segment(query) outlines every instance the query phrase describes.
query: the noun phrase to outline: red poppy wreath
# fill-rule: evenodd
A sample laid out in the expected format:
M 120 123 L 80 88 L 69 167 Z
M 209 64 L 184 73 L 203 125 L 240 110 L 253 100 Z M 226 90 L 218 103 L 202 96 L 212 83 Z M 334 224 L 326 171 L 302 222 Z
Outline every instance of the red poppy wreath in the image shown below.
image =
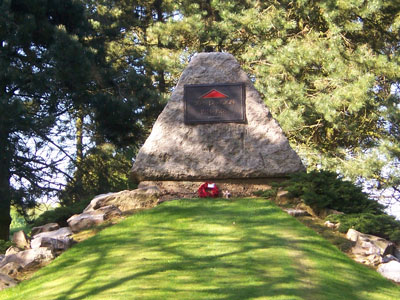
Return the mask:
M 200 198 L 213 197 L 218 197 L 219 193 L 219 190 L 216 184 L 215 183 L 205 182 L 200 186 L 198 190 L 198 194 Z

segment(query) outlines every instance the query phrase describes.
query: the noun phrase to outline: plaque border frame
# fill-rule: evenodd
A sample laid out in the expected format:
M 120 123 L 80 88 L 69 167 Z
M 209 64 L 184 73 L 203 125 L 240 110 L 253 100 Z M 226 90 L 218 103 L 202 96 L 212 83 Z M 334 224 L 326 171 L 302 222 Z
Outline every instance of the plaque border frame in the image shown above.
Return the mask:
M 236 83 L 218 83 L 212 84 L 214 83 L 208 84 L 184 84 L 184 93 L 183 97 L 184 107 L 184 124 L 190 125 L 203 124 L 231 123 L 247 124 L 246 109 L 246 82 L 238 82 Z M 243 118 L 239 120 L 213 120 L 195 121 L 191 121 L 187 119 L 187 99 L 186 95 L 187 91 L 186 86 L 195 87 L 205 87 L 209 86 L 210 88 L 214 87 L 223 86 L 242 86 L 242 99 L 241 103 L 242 113 Z

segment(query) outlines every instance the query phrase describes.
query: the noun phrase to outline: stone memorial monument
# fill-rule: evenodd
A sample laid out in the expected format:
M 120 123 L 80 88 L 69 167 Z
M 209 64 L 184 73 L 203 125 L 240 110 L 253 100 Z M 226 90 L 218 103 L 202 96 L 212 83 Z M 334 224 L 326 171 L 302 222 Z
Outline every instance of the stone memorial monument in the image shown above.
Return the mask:
M 283 178 L 291 173 L 305 170 L 300 158 L 290 146 L 279 125 L 273 118 L 254 86 L 235 58 L 228 53 L 200 53 L 195 55 L 183 72 L 166 106 L 155 123 L 150 135 L 140 150 L 131 171 L 131 176 L 143 186 L 155 185 L 162 189 L 178 189 L 195 192 L 198 186 L 205 181 L 213 181 L 225 188 L 232 190 L 234 195 L 245 194 L 251 190 L 258 189 L 276 179 Z

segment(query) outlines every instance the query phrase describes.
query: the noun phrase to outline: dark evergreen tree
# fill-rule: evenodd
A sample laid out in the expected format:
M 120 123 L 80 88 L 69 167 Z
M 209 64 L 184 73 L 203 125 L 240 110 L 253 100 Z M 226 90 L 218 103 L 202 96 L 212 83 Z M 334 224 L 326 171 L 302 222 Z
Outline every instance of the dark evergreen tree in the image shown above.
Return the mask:
M 111 57 L 113 43 L 123 35 L 123 29 L 109 10 L 104 16 L 88 3 L 83 5 L 76 1 L 40 0 L 27 1 L 19 0 L 6 0 L 0 2 L 0 66 L 3 71 L 0 77 L 0 207 L 0 239 L 8 239 L 10 219 L 9 210 L 12 203 L 24 213 L 27 208 L 34 206 L 37 199 L 45 194 L 54 193 L 60 190 L 59 174 L 64 174 L 68 180 L 68 184 L 82 185 L 85 180 L 82 173 L 85 151 L 82 137 L 84 131 L 92 136 L 91 144 L 101 148 L 101 144 L 112 142 L 118 147 L 137 146 L 143 138 L 146 127 L 153 115 L 152 111 L 157 110 L 158 97 L 152 91 L 152 83 L 141 74 L 141 64 L 139 56 L 127 56 L 120 59 L 127 63 L 117 66 Z M 71 155 L 65 148 L 71 138 L 76 141 L 77 148 L 76 155 Z M 74 175 L 66 172 L 60 164 L 65 164 L 68 160 L 74 163 L 75 171 Z M 115 152 L 102 151 L 111 157 L 129 152 L 115 148 Z M 100 19 L 103 23 L 101 27 L 96 28 Z M 75 133 L 72 128 L 76 124 Z
M 83 85 L 87 84 L 90 71 L 90 52 L 80 42 L 88 28 L 83 7 L 74 1 L 6 0 L 0 2 L 0 67 L 2 71 L 0 75 L 0 198 L 0 239 L 8 240 L 9 225 L 11 220 L 9 214 L 11 202 L 22 207 L 32 206 L 36 197 L 54 189 L 51 178 L 57 167 L 57 162 L 51 157 L 44 156 L 41 150 L 44 146 L 55 144 L 51 138 L 52 130 L 59 116 L 66 112 L 77 99 L 83 99 L 81 93 Z
M 322 168 L 340 172 L 353 179 L 373 179 L 379 187 L 399 190 L 400 175 L 399 171 L 400 147 L 398 129 L 400 104 L 399 89 L 399 16 L 400 8 L 398 1 L 367 1 L 361 0 L 341 1 L 197 1 L 185 0 L 175 6 L 175 17 L 165 18 L 164 22 L 155 23 L 147 29 L 149 41 L 152 36 L 154 47 L 169 49 L 175 53 L 180 49 L 179 59 L 184 60 L 199 51 L 225 51 L 234 54 L 254 81 L 257 88 L 265 98 L 265 102 L 282 126 L 292 145 L 304 158 L 309 169 Z M 176 63 L 177 70 L 169 69 L 172 76 L 180 73 L 182 65 Z M 167 60 L 168 54 L 161 58 Z

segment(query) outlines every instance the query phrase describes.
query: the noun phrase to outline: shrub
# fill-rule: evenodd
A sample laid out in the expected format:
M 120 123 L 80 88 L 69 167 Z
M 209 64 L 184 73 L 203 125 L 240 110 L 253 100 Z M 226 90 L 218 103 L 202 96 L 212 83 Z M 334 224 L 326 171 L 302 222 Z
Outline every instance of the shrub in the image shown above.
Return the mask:
M 275 197 L 277 195 L 277 191 L 279 191 L 275 188 L 271 188 L 273 189 L 265 190 L 261 190 L 253 192 L 253 193 L 255 196 L 268 198 Z
M 68 206 L 62 206 L 58 207 L 53 210 L 46 211 L 37 218 L 34 222 L 33 226 L 40 226 L 49 223 L 58 223 L 61 227 L 68 226 L 67 220 L 74 214 L 80 214 L 86 207 L 89 204 L 90 200 L 81 201 Z
M 9 247 L 12 246 L 12 242 L 10 241 L 8 241 L 0 240 L 0 254 L 4 254 Z
M 382 214 L 383 212 L 384 206 L 373 200 L 368 198 L 366 194 L 362 192 L 361 188 L 350 182 L 344 180 L 335 173 L 327 171 L 312 171 L 308 173 L 300 173 L 292 174 L 289 179 L 285 184 L 286 188 L 293 197 L 299 197 L 308 205 L 317 209 L 331 208 L 346 213 L 363 213 Z
M 397 221 L 394 217 L 385 214 L 381 214 L 377 215 L 369 213 L 358 213 L 360 214 L 334 215 L 329 215 L 326 219 L 332 222 L 340 222 L 339 231 L 343 233 L 347 232 L 351 228 L 352 228 L 363 233 L 370 234 L 385 238 L 395 242 L 400 242 L 400 221 Z

